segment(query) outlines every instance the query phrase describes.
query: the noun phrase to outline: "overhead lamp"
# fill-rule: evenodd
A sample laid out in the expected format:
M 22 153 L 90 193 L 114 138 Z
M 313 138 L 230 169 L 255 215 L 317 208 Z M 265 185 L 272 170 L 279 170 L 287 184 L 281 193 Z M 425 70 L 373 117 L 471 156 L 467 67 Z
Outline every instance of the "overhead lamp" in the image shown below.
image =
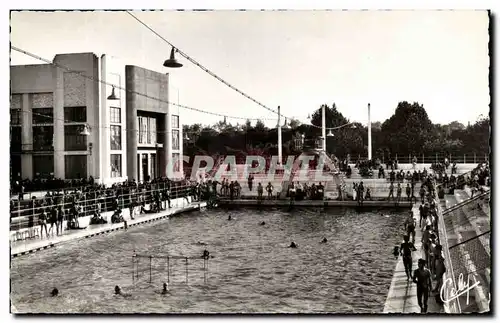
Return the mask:
M 91 128 L 87 125 L 85 125 L 83 130 L 80 134 L 80 135 L 89 136 L 90 134 L 90 129 L 88 128 Z
M 170 55 L 170 58 L 165 61 L 163 65 L 163 66 L 171 68 L 179 68 L 183 66 L 183 64 L 182 64 L 175 59 L 175 51 L 178 51 L 173 47 L 172 47 Z
M 115 94 L 115 88 L 113 85 L 112 90 L 111 96 L 110 94 L 107 98 L 109 100 L 119 100 L 119 99 Z
M 352 124 L 351 127 L 351 129 L 357 129 L 357 126 L 354 124 Z
M 333 137 L 334 135 L 330 129 L 327 135 L 327 137 Z

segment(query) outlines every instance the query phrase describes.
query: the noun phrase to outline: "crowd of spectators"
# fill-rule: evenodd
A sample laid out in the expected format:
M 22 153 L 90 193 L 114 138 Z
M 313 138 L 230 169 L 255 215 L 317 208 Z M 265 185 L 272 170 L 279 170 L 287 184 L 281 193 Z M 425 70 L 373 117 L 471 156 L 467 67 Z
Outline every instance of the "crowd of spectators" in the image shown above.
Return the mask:
M 43 196 L 33 196 L 29 200 L 24 200 L 26 194 L 20 188 L 18 198 L 12 198 L 10 202 L 11 224 L 11 229 L 16 230 L 22 227 L 32 227 L 45 221 L 52 226 L 61 220 L 67 220 L 68 227 L 78 224 L 78 218 L 83 216 L 92 215 L 99 220 L 99 215 L 105 212 L 116 211 L 132 207 L 141 207 L 141 212 L 149 211 L 143 207 L 147 204 L 152 204 L 152 210 L 161 210 L 158 201 L 162 201 L 169 205 L 171 199 L 183 197 L 190 195 L 199 196 L 199 185 L 185 180 L 179 181 L 172 181 L 166 178 L 158 178 L 152 180 L 139 183 L 133 180 L 123 182 L 107 187 L 96 183 L 90 179 L 79 181 L 88 185 L 72 188 L 64 187 L 50 190 L 46 189 Z M 24 217 L 28 221 L 11 221 L 17 217 Z M 48 181 L 53 186 L 61 181 L 52 182 Z

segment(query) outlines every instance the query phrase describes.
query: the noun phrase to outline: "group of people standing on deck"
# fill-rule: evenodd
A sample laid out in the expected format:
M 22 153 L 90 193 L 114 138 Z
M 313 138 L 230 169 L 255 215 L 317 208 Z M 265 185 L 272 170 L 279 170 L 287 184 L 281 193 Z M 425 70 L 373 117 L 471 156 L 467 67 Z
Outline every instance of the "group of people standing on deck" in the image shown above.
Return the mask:
M 418 268 L 412 272 L 413 256 L 413 252 L 417 251 L 415 244 L 415 238 L 417 227 L 417 220 L 411 210 L 404 224 L 405 232 L 403 236 L 403 242 L 399 249 L 399 253 L 403 258 L 403 262 L 408 280 L 412 280 L 417 286 L 417 299 L 422 313 L 427 313 L 428 304 L 428 299 L 431 294 L 435 296 L 437 302 L 442 303 L 440 296 L 440 291 L 443 284 L 443 277 L 446 270 L 445 261 L 442 252 L 442 247 L 439 243 L 438 231 L 437 210 L 435 199 L 436 195 L 432 181 L 427 181 L 421 186 L 422 194 L 421 204 L 419 208 L 420 217 L 418 225 L 418 229 L 422 231 L 421 238 L 421 257 L 418 261 Z M 433 281 L 436 282 L 433 289 Z

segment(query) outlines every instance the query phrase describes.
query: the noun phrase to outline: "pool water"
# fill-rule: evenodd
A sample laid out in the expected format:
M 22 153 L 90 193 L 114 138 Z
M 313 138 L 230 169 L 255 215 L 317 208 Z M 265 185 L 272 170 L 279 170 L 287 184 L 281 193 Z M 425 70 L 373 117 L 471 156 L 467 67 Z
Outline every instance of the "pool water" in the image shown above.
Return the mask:
M 382 312 L 396 262 L 391 251 L 398 242 L 404 214 L 385 210 L 358 213 L 355 209 L 304 209 L 288 210 L 204 210 L 182 214 L 171 219 L 87 239 L 74 241 L 43 251 L 13 259 L 11 263 L 11 301 L 19 312 L 38 313 L 378 313 Z M 187 285 L 185 260 L 170 260 L 170 278 L 167 274 L 167 260 L 152 258 L 150 279 L 149 260 L 145 258 L 139 260 L 139 278 L 132 279 L 132 253 L 157 256 L 164 255 L 201 256 L 205 248 L 214 257 L 209 260 L 205 281 L 203 259 L 189 260 Z M 130 297 L 115 296 L 112 289 L 118 284 Z M 169 278 L 169 295 L 162 295 L 158 292 Z M 59 297 L 49 297 L 53 287 L 59 288 Z M 299 248 L 287 248 L 294 240 Z M 320 243 L 325 236 L 328 243 Z

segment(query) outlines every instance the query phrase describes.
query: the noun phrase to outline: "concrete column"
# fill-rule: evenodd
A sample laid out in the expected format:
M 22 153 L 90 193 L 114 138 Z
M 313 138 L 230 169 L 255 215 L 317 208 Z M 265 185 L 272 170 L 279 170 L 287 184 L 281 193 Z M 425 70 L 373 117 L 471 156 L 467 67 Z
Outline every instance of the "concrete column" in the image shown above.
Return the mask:
M 326 107 L 324 104 L 322 107 L 322 150 L 326 152 Z
M 22 94 L 21 97 L 21 135 L 22 149 L 31 151 L 33 148 L 33 139 L 32 122 L 32 118 L 29 94 Z M 34 174 L 33 173 L 33 164 L 32 153 L 28 154 L 21 154 L 21 173 L 23 179 L 27 178 L 32 179 Z
M 172 107 L 169 103 L 167 112 L 164 116 L 165 120 L 165 140 L 164 147 L 166 167 L 167 167 L 166 172 L 167 177 L 171 178 L 173 174 L 172 151 L 172 137 L 171 114 L 171 109 Z
M 65 178 L 65 168 L 64 145 L 64 70 L 58 68 L 54 68 L 55 89 L 53 97 L 54 135 L 54 174 L 55 178 Z
M 370 103 L 368 103 L 368 160 L 371 160 L 372 158 L 372 146 L 371 129 L 371 124 L 370 107 Z
M 138 180 L 137 176 L 138 172 L 137 153 L 137 136 L 138 132 L 137 125 L 137 115 L 136 98 L 137 94 L 126 92 L 126 100 L 127 104 L 125 105 L 126 111 L 126 136 L 127 138 L 126 143 L 127 151 L 126 155 L 127 161 L 126 165 L 127 167 L 127 174 L 129 179 L 134 179 Z M 109 134 L 108 136 L 108 142 L 109 140 Z
M 278 129 L 278 161 L 281 166 L 282 163 L 282 132 L 281 121 L 281 117 L 280 106 L 278 106 L 278 125 L 277 123 Z
M 180 158 L 178 166 L 179 168 L 179 172 L 180 174 L 184 175 L 183 166 L 183 148 L 184 142 L 183 125 L 182 125 L 180 113 L 179 114 L 179 137 L 180 135 L 179 142 L 180 140 L 179 152 Z

